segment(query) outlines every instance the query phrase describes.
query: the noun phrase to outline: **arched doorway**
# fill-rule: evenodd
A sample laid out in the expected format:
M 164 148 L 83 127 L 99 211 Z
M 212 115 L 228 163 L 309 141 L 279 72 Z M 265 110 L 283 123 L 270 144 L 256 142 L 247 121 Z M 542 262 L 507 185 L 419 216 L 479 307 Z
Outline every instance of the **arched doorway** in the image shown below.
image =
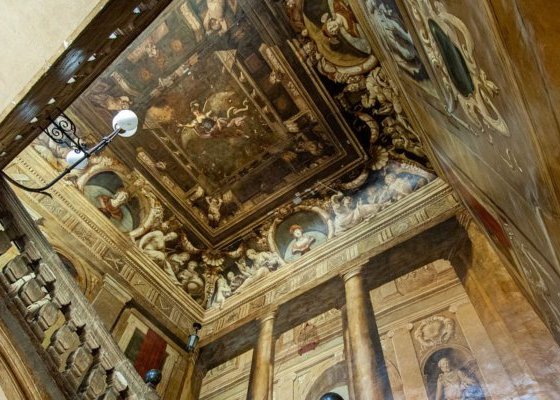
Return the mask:
M 343 360 L 325 370 L 315 381 L 305 397 L 305 400 L 320 400 L 322 396 L 328 393 L 335 393 L 344 400 L 349 400 L 348 389 L 348 381 L 347 363 Z M 334 398 L 331 400 L 339 400 Z

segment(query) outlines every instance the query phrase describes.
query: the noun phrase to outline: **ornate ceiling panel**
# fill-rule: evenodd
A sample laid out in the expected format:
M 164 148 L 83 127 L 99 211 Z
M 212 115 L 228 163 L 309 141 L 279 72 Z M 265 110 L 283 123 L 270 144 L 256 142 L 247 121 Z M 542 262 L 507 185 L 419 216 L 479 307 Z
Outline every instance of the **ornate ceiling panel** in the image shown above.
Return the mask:
M 234 1 L 177 1 L 137 39 L 74 104 L 70 109 L 82 131 L 100 133 L 116 110 L 129 107 L 139 114 L 142 126 L 132 139 L 115 143 L 114 152 L 127 165 L 142 172 L 184 218 L 198 241 L 209 247 L 227 245 L 249 230 L 275 207 L 292 198 L 295 193 L 311 186 L 321 179 L 332 180 L 365 162 L 366 155 L 357 138 L 337 113 L 332 97 L 327 96 L 315 73 L 307 70 L 295 51 L 283 49 L 269 38 L 285 28 L 278 20 L 278 26 L 260 26 Z M 354 49 L 352 56 L 360 61 L 372 58 L 367 43 L 362 39 L 363 54 Z
M 85 141 L 97 141 L 108 129 L 109 122 L 120 109 L 130 108 L 139 114 L 140 124 L 135 137 L 115 140 L 106 155 L 93 157 L 85 170 L 74 171 L 69 181 L 109 220 L 132 239 L 136 246 L 167 273 L 172 283 L 185 289 L 199 304 L 221 306 L 227 297 L 238 294 L 273 271 L 312 252 L 336 236 L 345 234 L 358 224 L 400 209 L 395 203 L 435 179 L 422 146 L 403 111 L 398 94 L 372 50 L 371 41 L 363 28 L 372 21 L 359 22 L 348 2 L 289 0 L 285 2 L 217 0 L 183 0 L 174 2 L 67 110 Z M 64 158 L 70 150 L 42 135 L 32 145 L 56 170 L 65 168 Z

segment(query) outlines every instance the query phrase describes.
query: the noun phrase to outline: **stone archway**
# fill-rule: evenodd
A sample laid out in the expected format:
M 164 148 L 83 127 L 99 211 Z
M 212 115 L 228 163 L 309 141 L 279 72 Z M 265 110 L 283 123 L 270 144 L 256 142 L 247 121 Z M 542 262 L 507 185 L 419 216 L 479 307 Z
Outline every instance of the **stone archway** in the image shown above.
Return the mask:
M 76 260 L 76 257 L 71 256 L 68 251 L 55 247 L 54 248 L 62 263 L 65 267 L 68 272 L 77 282 L 82 293 L 85 295 L 92 289 L 89 284 L 88 286 L 87 272 L 82 264 Z
M 322 395 L 337 387 L 348 385 L 349 381 L 346 361 L 342 360 L 326 369 L 315 381 L 312 385 L 304 398 L 306 400 L 319 400 Z

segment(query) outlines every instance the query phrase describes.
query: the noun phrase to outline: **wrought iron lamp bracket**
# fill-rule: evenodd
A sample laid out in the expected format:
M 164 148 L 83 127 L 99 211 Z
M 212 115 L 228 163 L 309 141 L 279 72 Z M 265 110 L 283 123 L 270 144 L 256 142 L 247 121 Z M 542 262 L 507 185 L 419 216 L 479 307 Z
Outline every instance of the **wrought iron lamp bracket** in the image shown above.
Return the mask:
M 70 117 L 62 110 L 58 109 L 59 115 L 55 118 L 50 117 L 49 120 L 52 123 L 42 130 L 51 140 L 58 144 L 73 148 L 82 152 L 85 152 L 83 140 L 78 137 L 76 133 L 76 126 Z
M 70 151 L 76 153 L 74 157 L 67 157 L 68 167 L 63 170 L 59 175 L 46 185 L 37 188 L 33 188 L 23 185 L 10 177 L 2 171 L 0 171 L 0 176 L 19 188 L 29 192 L 41 193 L 50 196 L 50 195 L 44 191 L 51 187 L 74 169 L 79 168 L 83 161 L 100 152 L 118 135 L 125 137 L 131 136 L 137 131 L 138 119 L 135 113 L 129 110 L 122 110 L 113 118 L 113 131 L 104 137 L 96 144 L 88 149 L 83 141 L 76 134 L 76 127 L 74 123 L 63 111 L 59 109 L 60 114 L 55 119 L 49 118 L 51 124 L 43 130 L 55 143 L 69 147 Z

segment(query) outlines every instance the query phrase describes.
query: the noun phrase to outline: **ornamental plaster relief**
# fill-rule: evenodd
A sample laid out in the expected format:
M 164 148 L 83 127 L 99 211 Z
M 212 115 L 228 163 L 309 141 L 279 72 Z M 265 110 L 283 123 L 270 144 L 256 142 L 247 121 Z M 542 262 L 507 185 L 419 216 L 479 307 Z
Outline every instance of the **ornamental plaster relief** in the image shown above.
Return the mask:
M 70 190 L 51 188 L 52 197 L 36 194 L 30 195 L 24 194 L 31 202 L 36 204 L 51 216 L 50 220 L 59 221 L 58 227 L 69 236 L 73 236 L 84 245 L 88 253 L 83 259 L 98 260 L 97 267 L 105 273 L 117 273 L 150 304 L 171 322 L 171 328 L 175 330 L 178 335 L 184 335 L 194 321 L 202 319 L 191 299 L 179 290 L 170 296 L 167 284 L 162 282 L 161 273 L 154 276 L 145 275 L 161 270 L 156 266 L 146 271 L 145 265 L 149 265 L 153 262 L 149 260 L 138 251 L 134 251 L 125 240 L 119 240 L 120 234 L 111 234 L 115 229 L 110 223 L 102 218 L 94 218 L 98 214 L 86 212 L 91 206 L 77 192 L 75 197 Z M 28 152 L 31 157 L 18 158 L 16 164 L 12 164 L 8 170 L 22 180 L 29 181 L 37 185 L 44 184 L 48 179 L 38 172 L 33 165 L 38 161 L 33 158 L 32 152 Z
M 474 135 L 478 135 L 481 131 L 487 133 L 489 142 L 493 143 L 492 131 L 504 136 L 510 136 L 509 127 L 495 104 L 494 98 L 500 91 L 499 87 L 493 82 L 484 69 L 480 66 L 475 53 L 475 43 L 469 29 L 461 19 L 449 12 L 443 2 L 426 0 L 411 0 L 409 2 L 413 16 L 418 28 L 418 32 L 425 50 L 432 65 L 440 77 L 447 104 L 447 110 L 452 114 L 456 108 L 461 108 L 466 118 L 465 122 Z M 456 50 L 462 57 L 470 74 L 468 81 L 469 85 L 458 85 L 458 73 L 456 65 L 449 65 L 449 55 L 442 50 L 442 41 L 445 37 L 453 44 L 452 37 L 461 51 Z M 461 88 L 470 92 L 468 96 L 461 92 Z
M 437 346 L 445 345 L 455 334 L 455 322 L 451 319 L 441 315 L 434 315 L 422 321 L 416 328 L 414 332 L 414 338 L 420 345 L 423 352 Z
M 328 246 L 311 251 L 306 257 L 298 260 L 255 285 L 253 290 L 235 295 L 225 301 L 222 310 L 208 310 L 203 334 L 215 333 L 233 325 L 273 303 L 287 301 L 297 291 L 310 288 L 322 281 L 338 274 L 340 270 L 383 251 L 454 214 L 459 206 L 455 197 L 443 182 L 435 180 L 423 188 L 400 200 L 399 215 L 396 220 L 390 208 L 379 213 L 375 219 L 358 225 L 341 236 L 331 239 Z M 107 221 L 93 217 L 86 211 L 90 204 L 68 194 L 69 190 L 54 190 L 52 198 L 39 195 L 31 198 L 52 215 L 64 223 L 62 227 L 70 235 L 75 235 L 88 248 L 96 251 L 91 257 L 102 256 L 104 269 L 115 271 L 174 325 L 177 330 L 188 329 L 194 318 L 202 320 L 202 315 L 194 316 L 191 310 L 183 310 L 191 301 L 184 302 L 184 293 L 168 293 L 169 284 L 165 283 L 166 290 L 160 289 L 166 280 L 158 266 L 146 270 L 145 265 L 152 265 L 141 252 L 130 246 L 124 237 L 110 234 L 115 228 Z M 47 180 L 28 162 L 21 160 L 17 167 L 16 174 L 39 183 Z M 126 248 L 124 252 L 113 250 Z M 33 162 L 40 162 L 30 157 Z M 231 310 L 237 310 L 232 315 Z
M 262 283 L 253 293 L 234 296 L 226 300 L 221 310 L 213 309 L 207 311 L 204 331 L 204 335 L 215 334 L 225 328 L 255 315 L 250 309 L 241 306 L 255 299 L 262 293 L 268 293 L 261 307 L 282 304 L 300 292 L 308 290 L 319 283 L 339 274 L 342 270 L 348 269 L 412 236 L 452 215 L 460 208 L 456 199 L 443 182 L 436 181 L 417 193 L 418 197 L 410 197 L 399 211 L 397 220 L 393 214 L 380 215 L 378 220 L 357 227 L 348 234 L 332 240 L 327 248 L 320 252 L 311 253 L 307 258 L 299 260 L 270 277 L 267 281 Z M 409 227 L 397 236 L 387 235 L 386 231 L 392 229 L 395 223 Z M 232 310 L 238 310 L 239 319 L 232 319 L 229 315 Z M 360 238 L 357 242 L 354 238 Z

